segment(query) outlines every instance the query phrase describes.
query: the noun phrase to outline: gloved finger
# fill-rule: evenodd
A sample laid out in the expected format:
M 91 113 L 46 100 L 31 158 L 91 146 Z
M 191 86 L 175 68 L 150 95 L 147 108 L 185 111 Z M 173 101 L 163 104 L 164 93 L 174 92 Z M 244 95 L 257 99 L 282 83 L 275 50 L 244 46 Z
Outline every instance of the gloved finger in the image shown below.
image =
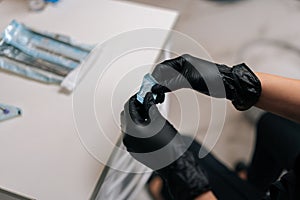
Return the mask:
M 155 94 L 157 95 L 155 100 L 155 104 L 163 103 L 165 99 L 165 94 L 163 93 L 157 93 L 159 94 Z
M 172 91 L 168 88 L 164 86 L 159 84 L 155 84 L 151 89 L 151 90 L 153 93 L 158 95 L 159 94 L 163 94 L 169 92 L 170 92 Z
M 159 84 L 154 85 L 151 89 L 151 91 L 155 94 L 165 93 L 177 90 L 183 88 L 192 88 L 191 84 L 183 75 L 179 74 L 176 74 L 178 75 L 173 77 L 173 78 L 159 82 Z
M 135 93 L 128 101 L 128 107 L 126 105 L 124 108 L 125 112 L 127 108 L 128 108 L 129 117 L 130 116 L 132 121 L 137 124 L 141 124 L 145 122 L 145 114 L 143 105 L 138 102 L 136 98 L 136 94 Z
M 147 93 L 146 94 L 146 95 L 144 99 L 143 105 L 146 112 L 149 112 L 150 107 L 154 105 L 155 105 L 155 101 L 153 95 L 153 93 L 149 92 Z
M 155 67 L 152 73 L 152 76 L 158 81 L 160 81 L 170 79 L 175 76 L 179 73 L 181 73 L 183 69 L 183 67 L 185 60 L 183 57 L 180 56 L 175 58 L 167 60 L 166 60 L 159 64 Z
M 160 113 L 155 103 L 155 101 L 153 97 L 153 93 L 149 92 L 145 96 L 143 105 L 146 112 L 148 114 L 146 118 L 146 122 L 151 125 L 157 127 L 154 129 L 158 130 L 158 127 L 162 127 L 166 120 Z

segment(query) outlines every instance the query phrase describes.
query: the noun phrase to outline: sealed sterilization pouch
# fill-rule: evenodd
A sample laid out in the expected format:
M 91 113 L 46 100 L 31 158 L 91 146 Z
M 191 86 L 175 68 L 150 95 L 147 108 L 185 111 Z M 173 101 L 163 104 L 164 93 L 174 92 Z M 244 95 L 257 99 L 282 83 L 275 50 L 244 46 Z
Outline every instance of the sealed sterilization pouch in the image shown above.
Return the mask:
M 14 46 L 22 51 L 27 54 L 36 58 L 45 60 L 56 64 L 62 66 L 73 69 L 78 66 L 78 65 L 89 53 L 89 51 L 83 48 L 53 38 L 38 32 L 34 31 L 19 23 L 15 21 L 12 21 L 2 34 L 3 41 L 9 44 Z
M 8 58 L 0 56 L 0 69 L 4 69 L 3 70 L 12 72 L 16 74 L 24 76 L 28 78 L 42 82 L 50 83 L 59 84 L 63 81 L 64 77 L 58 76 L 54 74 L 45 72 L 45 71 L 34 68 L 29 65 L 24 64 Z
M 2 121 L 16 117 L 20 115 L 21 115 L 21 109 L 20 109 L 16 107 L 3 104 L 0 104 L 0 121 Z
M 67 75 L 72 69 L 57 65 L 47 61 L 40 59 L 34 57 L 27 54 L 12 46 L 7 44 L 2 41 L 0 41 L 0 56 L 6 57 L 13 61 L 25 64 L 35 68 L 49 72 L 63 77 Z
M 137 94 L 137 100 L 141 103 L 143 104 L 144 100 L 145 97 L 148 92 L 151 92 L 151 88 L 156 84 L 157 84 L 157 82 L 152 75 L 148 73 L 148 74 L 145 75 L 143 79 L 142 84 L 138 93 Z M 156 96 L 158 95 L 153 94 L 154 99 L 156 99 Z
M 26 77 L 32 79 L 48 83 L 61 84 L 65 78 L 70 82 L 68 75 L 81 64 L 87 57 L 94 47 L 94 45 L 79 44 L 67 36 L 48 32 L 40 32 L 28 27 L 13 20 L 7 27 L 1 35 L 2 39 L 0 42 L 0 68 Z M 71 83 L 74 85 L 77 83 Z

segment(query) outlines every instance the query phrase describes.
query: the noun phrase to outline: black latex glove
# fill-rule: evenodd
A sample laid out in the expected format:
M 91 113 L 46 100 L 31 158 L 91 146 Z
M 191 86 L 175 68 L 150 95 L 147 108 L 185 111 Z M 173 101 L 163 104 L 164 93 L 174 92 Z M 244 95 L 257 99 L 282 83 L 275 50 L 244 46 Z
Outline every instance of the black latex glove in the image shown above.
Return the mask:
M 177 131 L 159 112 L 155 104 L 152 93 L 148 93 L 145 98 L 143 106 L 136 100 L 136 96 L 131 97 L 124 107 L 124 110 L 121 114 L 121 127 L 124 134 L 123 142 L 129 152 L 135 159 L 156 171 L 165 179 L 168 184 L 171 193 L 176 200 L 190 200 L 211 189 L 207 178 L 200 166 L 196 161 L 196 156 L 192 152 L 188 151 L 186 146 L 182 140 L 180 135 Z
M 261 93 L 261 83 L 254 73 L 244 63 L 234 66 L 231 68 L 225 65 L 220 65 L 185 54 L 179 57 L 169 60 L 167 60 L 156 66 L 152 74 L 152 76 L 160 83 L 152 87 L 152 92 L 156 94 L 161 94 L 183 88 L 190 88 L 210 96 L 220 98 L 225 98 L 230 99 L 237 110 L 244 110 L 248 109 L 258 101 Z

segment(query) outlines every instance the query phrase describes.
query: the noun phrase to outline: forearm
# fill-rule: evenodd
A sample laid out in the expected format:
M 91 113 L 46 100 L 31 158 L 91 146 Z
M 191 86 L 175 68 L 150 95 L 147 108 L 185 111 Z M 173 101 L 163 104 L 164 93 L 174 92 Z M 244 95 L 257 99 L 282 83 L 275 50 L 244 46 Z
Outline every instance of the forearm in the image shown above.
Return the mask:
M 218 199 L 214 196 L 213 192 L 209 191 L 205 193 L 204 193 L 196 198 L 195 200 L 216 200 Z
M 268 74 L 260 73 L 255 73 L 261 82 L 262 88 L 262 92 L 258 102 L 257 102 L 256 106 L 267 111 L 272 112 L 277 114 L 295 121 L 300 122 L 300 80 L 286 78 L 278 76 Z

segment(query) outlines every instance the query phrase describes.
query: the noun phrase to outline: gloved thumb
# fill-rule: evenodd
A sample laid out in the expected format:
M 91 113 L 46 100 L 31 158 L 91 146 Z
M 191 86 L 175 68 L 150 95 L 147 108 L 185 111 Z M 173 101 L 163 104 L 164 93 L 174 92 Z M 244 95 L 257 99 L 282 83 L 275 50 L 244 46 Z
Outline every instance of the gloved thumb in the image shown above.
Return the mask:
M 192 86 L 188 79 L 181 74 L 177 73 L 173 78 L 165 80 L 159 82 L 159 84 L 154 85 L 151 89 L 151 91 L 155 94 L 162 94 L 177 90 L 183 88 L 191 88 L 192 90 Z
M 160 84 L 155 84 L 151 89 L 151 91 L 155 94 L 165 94 L 163 93 L 171 92 L 171 90 L 167 87 Z
M 148 112 L 147 118 L 146 120 L 148 124 L 152 123 L 152 124 L 156 122 L 156 121 L 160 122 L 164 122 L 165 120 L 163 116 L 160 113 L 156 105 L 156 103 L 153 96 L 153 93 L 149 92 L 148 92 L 145 97 L 144 100 L 143 105 L 146 112 L 147 114 Z

